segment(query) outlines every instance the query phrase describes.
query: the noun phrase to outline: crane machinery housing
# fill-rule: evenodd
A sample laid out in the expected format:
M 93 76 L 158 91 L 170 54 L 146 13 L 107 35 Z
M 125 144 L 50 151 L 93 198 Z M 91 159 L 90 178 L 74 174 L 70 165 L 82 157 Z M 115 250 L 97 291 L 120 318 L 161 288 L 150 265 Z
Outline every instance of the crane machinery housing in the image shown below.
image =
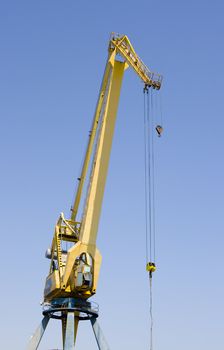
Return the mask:
M 92 296 L 96 293 L 101 263 L 101 255 L 96 245 L 97 234 L 111 149 L 122 81 L 124 71 L 130 66 L 144 83 L 146 89 L 151 88 L 159 91 L 163 76 L 151 72 L 136 53 L 127 36 L 112 33 L 109 41 L 108 56 L 99 94 L 80 177 L 78 179 L 78 185 L 74 202 L 71 211 L 71 217 L 67 220 L 61 212 L 55 227 L 52 243 L 45 256 L 50 259 L 50 266 L 45 285 L 44 293 L 43 312 L 44 318 L 28 344 L 28 350 L 37 349 L 48 323 L 51 318 L 60 320 L 62 325 L 62 333 L 63 349 L 68 350 L 74 349 L 79 320 L 90 320 L 93 328 L 97 343 L 99 349 L 109 349 L 98 322 L 98 307 L 88 300 Z M 87 184 L 87 194 L 84 203 L 84 208 L 81 219 L 77 217 L 79 212 L 85 184 Z M 156 268 L 150 261 L 147 267 L 148 271 L 152 271 Z

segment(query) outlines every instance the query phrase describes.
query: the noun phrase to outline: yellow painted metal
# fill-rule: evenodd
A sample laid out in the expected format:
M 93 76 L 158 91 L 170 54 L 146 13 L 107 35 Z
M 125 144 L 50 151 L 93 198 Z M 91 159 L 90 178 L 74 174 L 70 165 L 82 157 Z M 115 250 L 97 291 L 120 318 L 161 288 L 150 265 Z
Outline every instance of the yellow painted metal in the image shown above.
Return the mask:
M 151 273 L 156 271 L 156 267 L 155 263 L 152 262 L 148 262 L 146 266 L 146 270 Z
M 108 89 L 107 102 L 105 108 L 98 144 L 93 164 L 94 163 L 90 178 L 91 178 L 81 229 L 80 234 L 80 241 L 69 250 L 63 280 L 63 289 L 70 285 L 72 291 L 74 287 L 74 262 L 81 253 L 85 252 L 90 254 L 94 261 L 93 274 L 93 283 L 92 287 L 88 292 L 82 294 L 88 297 L 96 292 L 96 290 L 101 262 L 101 256 L 96 246 L 96 240 L 99 221 L 105 184 L 107 173 L 114 130 L 119 97 L 125 64 L 112 59 L 111 64 L 113 68 L 109 86 Z
M 107 174 L 119 99 L 124 70 L 130 66 L 144 82 L 146 86 L 156 89 L 160 89 L 162 77 L 153 73 L 145 66 L 134 50 L 127 36 L 121 36 L 112 34 L 109 44 L 109 52 L 90 134 L 78 187 L 74 203 L 72 209 L 70 220 L 66 220 L 62 213 L 56 225 L 51 247 L 51 259 L 49 275 L 46 280 L 44 295 L 44 300 L 49 301 L 56 297 L 75 297 L 87 299 L 96 292 L 102 258 L 100 253 L 96 246 L 96 241 L 102 203 Z M 88 186 L 87 197 L 85 202 L 83 215 L 81 220 L 77 222 L 77 214 L 79 210 L 84 185 L 91 162 L 92 164 Z M 70 242 L 72 245 L 68 251 L 63 251 L 62 246 L 62 242 Z M 122 56 L 124 62 L 121 62 L 116 56 Z M 148 267 L 148 271 L 152 271 L 154 267 Z
M 95 139 L 102 107 L 106 92 L 106 90 L 111 70 L 110 59 L 111 55 L 115 55 L 110 53 L 107 61 L 103 78 L 101 86 L 97 104 L 90 133 L 89 135 L 89 139 L 86 151 L 84 160 L 81 174 L 79 180 L 79 184 L 77 190 L 75 199 L 73 207 L 72 206 L 71 220 L 75 221 L 79 206 L 81 198 L 83 188 L 86 175 L 88 169 L 91 156 Z
M 112 33 L 109 43 L 108 50 L 109 53 L 101 86 L 97 104 L 90 133 L 84 161 L 81 174 L 79 178 L 79 182 L 73 207 L 72 206 L 71 220 L 75 221 L 79 206 L 80 202 L 85 179 L 90 160 L 91 155 L 95 139 L 100 115 L 105 97 L 106 89 L 108 84 L 109 78 L 111 71 L 111 67 L 110 63 L 114 61 L 118 53 L 124 58 L 125 66 L 125 70 L 130 65 L 147 86 L 152 86 L 153 88 L 160 89 L 162 80 L 162 76 L 158 74 L 151 72 L 148 68 L 139 57 L 135 51 L 127 36 L 118 34 Z
M 83 253 L 89 253 L 93 259 L 94 263 L 93 270 L 93 284 L 89 291 L 84 291 L 82 294 L 84 298 L 88 298 L 89 297 L 93 294 L 95 294 L 98 281 L 100 268 L 102 259 L 101 255 L 99 251 L 96 247 L 96 245 L 84 244 L 80 241 L 72 247 L 68 252 L 67 265 L 66 263 L 64 275 L 62 281 L 62 289 L 66 291 L 66 287 L 67 289 L 70 285 L 71 290 L 73 290 L 73 296 L 80 296 L 80 292 L 75 292 L 74 287 L 75 274 L 74 263 L 79 256 Z
M 120 92 L 124 69 L 124 63 L 113 61 L 113 70 L 107 99 L 107 103 L 105 107 L 104 118 L 102 124 L 97 151 L 94 160 L 94 164 L 91 176 L 91 180 L 89 188 L 89 191 L 84 211 L 84 215 L 80 233 L 80 240 L 85 244 L 95 244 L 97 233 L 101 208 L 109 161 L 112 142 L 114 131 L 117 110 Z
M 148 68 L 139 57 L 135 51 L 128 38 L 126 35 L 121 35 L 114 33 L 112 33 L 111 38 L 109 45 L 109 50 L 114 50 L 114 47 L 120 55 L 124 58 L 126 63 L 131 66 L 134 70 L 147 86 L 154 88 L 158 90 L 160 89 L 162 81 L 162 76 L 159 74 L 150 71 Z
M 56 269 L 48 275 L 46 279 L 44 293 L 45 299 L 49 300 L 55 297 L 57 297 L 58 293 L 62 292 L 61 291 L 61 284 L 60 282 L 59 271 Z

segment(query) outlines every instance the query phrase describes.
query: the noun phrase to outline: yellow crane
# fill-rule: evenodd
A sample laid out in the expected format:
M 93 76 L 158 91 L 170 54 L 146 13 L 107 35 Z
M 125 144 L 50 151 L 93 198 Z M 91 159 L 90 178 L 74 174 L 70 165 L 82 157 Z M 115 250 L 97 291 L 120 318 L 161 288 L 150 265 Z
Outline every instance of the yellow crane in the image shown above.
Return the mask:
M 46 257 L 50 259 L 50 269 L 46 280 L 44 292 L 43 320 L 35 333 L 30 340 L 28 350 L 37 349 L 48 323 L 49 319 L 53 318 L 61 320 L 62 326 L 63 349 L 68 350 L 74 349 L 79 320 L 90 320 L 92 325 L 99 349 L 104 350 L 109 348 L 97 321 L 98 313 L 97 307 L 87 299 L 96 293 L 101 263 L 101 255 L 96 245 L 97 234 L 109 161 L 123 75 L 124 71 L 129 67 L 133 69 L 144 83 L 146 89 L 151 88 L 160 90 L 162 79 L 161 75 L 152 73 L 142 61 L 136 53 L 127 36 L 112 33 L 108 48 L 108 56 L 91 129 L 86 152 L 75 198 L 71 211 L 71 217 L 67 220 L 62 212 L 56 224 L 51 246 L 46 253 Z M 77 219 L 85 183 L 88 177 L 87 194 L 81 219 Z M 152 272 L 155 268 L 154 264 L 150 262 L 147 266 L 148 271 Z M 69 245 L 68 249 L 65 244 Z

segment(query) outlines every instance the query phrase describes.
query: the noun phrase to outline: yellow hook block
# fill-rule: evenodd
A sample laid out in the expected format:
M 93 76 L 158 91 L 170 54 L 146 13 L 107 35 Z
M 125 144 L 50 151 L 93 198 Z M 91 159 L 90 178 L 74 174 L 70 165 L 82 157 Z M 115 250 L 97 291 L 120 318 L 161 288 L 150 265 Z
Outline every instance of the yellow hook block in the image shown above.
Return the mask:
M 146 265 L 146 271 L 150 272 L 151 273 L 156 271 L 156 267 L 155 263 L 152 262 L 148 262 Z

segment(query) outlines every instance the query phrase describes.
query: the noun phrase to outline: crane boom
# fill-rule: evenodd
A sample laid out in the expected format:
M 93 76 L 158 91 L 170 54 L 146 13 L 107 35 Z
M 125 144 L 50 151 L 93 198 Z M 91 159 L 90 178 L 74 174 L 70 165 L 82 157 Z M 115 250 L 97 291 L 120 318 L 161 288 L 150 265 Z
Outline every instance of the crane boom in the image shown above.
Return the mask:
M 81 174 L 79 178 L 79 185 L 77 190 L 75 199 L 74 204 L 72 208 L 71 220 L 75 221 L 80 202 L 83 187 L 89 163 L 93 145 L 95 138 L 100 115 L 106 91 L 108 79 L 110 73 L 111 67 L 110 65 L 111 61 L 111 54 L 115 52 L 116 56 L 119 53 L 123 58 L 125 60 L 126 66 L 131 66 L 138 75 L 147 86 L 151 86 L 156 89 L 160 89 L 162 81 L 162 76 L 156 73 L 151 72 L 147 67 L 142 61 L 136 53 L 127 36 L 114 33 L 112 33 L 109 43 L 108 50 L 108 57 L 98 99 L 96 110 L 94 116 L 93 121 L 86 152 Z
M 109 44 L 109 49 L 113 50 L 115 48 L 119 54 L 123 57 L 126 63 L 132 67 L 137 74 L 143 81 L 148 87 L 152 87 L 158 90 L 160 89 L 162 81 L 162 76 L 159 74 L 151 72 L 148 68 L 143 62 L 140 58 L 135 51 L 128 38 L 126 35 L 121 35 L 114 33 L 112 33 L 111 38 Z
M 88 143 L 84 160 L 81 174 L 78 180 L 79 180 L 79 186 L 78 186 L 75 199 L 74 204 L 71 210 L 71 220 L 75 221 L 79 206 L 83 187 L 86 175 L 90 160 L 93 147 L 95 139 L 99 121 L 101 111 L 106 91 L 107 83 L 111 68 L 109 63 L 107 61 L 103 78 L 101 85 L 100 92 L 98 99 L 97 105 L 92 124 L 91 131 L 90 131 Z
M 122 80 L 125 67 L 125 63 L 114 60 L 112 63 L 112 69 L 110 82 L 108 90 L 107 101 L 104 113 L 104 118 L 101 129 L 99 140 L 97 147 L 97 151 L 95 155 L 89 188 L 89 191 L 86 203 L 80 235 L 80 240 L 86 244 L 95 244 L 101 208 L 109 161 L 112 142 L 116 118 Z

